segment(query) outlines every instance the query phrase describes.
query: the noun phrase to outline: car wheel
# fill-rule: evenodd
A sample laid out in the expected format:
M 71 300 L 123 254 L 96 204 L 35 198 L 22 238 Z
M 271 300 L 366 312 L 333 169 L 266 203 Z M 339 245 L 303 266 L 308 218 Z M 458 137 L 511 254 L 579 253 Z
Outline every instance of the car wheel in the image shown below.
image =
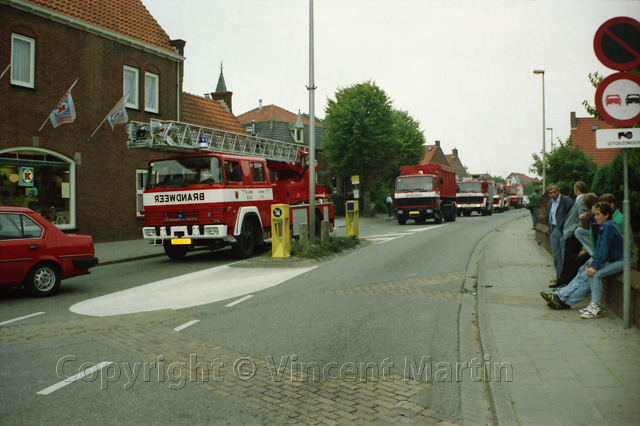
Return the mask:
M 164 245 L 164 250 L 166 254 L 170 259 L 175 260 L 179 260 L 185 257 L 188 250 L 188 246 L 184 245 L 172 245 L 169 241 L 165 241 Z
M 397 218 L 399 225 L 405 225 L 406 223 L 406 218 L 399 217 Z
M 253 253 L 255 245 L 255 233 L 253 223 L 249 220 L 245 220 L 242 226 L 240 235 L 237 238 L 237 242 L 233 244 L 233 249 L 236 255 L 241 258 L 246 258 L 250 257 Z
M 25 286 L 27 290 L 32 296 L 39 297 L 43 297 L 50 296 L 56 292 L 59 288 L 62 276 L 61 270 L 57 264 L 47 262 L 36 265 L 29 271 L 25 280 Z

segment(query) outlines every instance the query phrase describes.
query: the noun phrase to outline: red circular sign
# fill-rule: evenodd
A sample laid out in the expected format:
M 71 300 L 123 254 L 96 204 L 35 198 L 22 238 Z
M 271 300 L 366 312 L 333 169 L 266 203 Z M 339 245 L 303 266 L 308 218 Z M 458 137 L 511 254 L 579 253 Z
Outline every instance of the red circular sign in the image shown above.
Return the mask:
M 627 17 L 617 17 L 609 20 L 600 26 L 595 35 L 594 40 L 594 48 L 596 55 L 600 62 L 609 68 L 620 71 L 627 71 L 640 66 L 640 22 L 634 19 Z
M 599 114 L 609 123 L 621 127 L 632 126 L 640 122 L 640 76 L 629 72 L 618 72 L 604 79 L 599 85 L 596 91 L 595 100 L 596 108 Z

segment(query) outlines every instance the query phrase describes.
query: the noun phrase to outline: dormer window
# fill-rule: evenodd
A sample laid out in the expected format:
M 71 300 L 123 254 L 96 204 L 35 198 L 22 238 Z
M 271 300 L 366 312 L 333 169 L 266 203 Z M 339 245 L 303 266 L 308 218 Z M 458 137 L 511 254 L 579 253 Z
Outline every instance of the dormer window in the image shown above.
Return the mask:
M 297 128 L 295 128 L 294 131 L 294 141 L 298 143 L 302 143 L 303 141 L 303 129 Z

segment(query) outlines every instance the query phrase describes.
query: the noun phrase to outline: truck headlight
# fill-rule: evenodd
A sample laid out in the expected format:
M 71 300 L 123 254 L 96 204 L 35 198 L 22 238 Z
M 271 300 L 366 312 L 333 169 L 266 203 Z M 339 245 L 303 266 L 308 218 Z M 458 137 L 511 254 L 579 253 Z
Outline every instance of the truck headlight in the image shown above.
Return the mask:
M 155 237 L 155 230 L 152 228 L 144 228 L 143 232 L 146 237 Z
M 205 235 L 211 235 L 209 236 L 219 235 L 219 231 L 217 227 L 205 227 Z

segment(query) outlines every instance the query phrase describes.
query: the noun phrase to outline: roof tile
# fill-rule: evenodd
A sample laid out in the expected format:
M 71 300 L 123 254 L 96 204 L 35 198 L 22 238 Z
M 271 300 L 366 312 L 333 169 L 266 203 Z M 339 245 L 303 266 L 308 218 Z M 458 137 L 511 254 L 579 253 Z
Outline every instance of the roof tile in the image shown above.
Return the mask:
M 170 38 L 145 7 L 141 0 L 26 0 L 26 1 L 51 10 L 86 22 L 140 41 L 159 48 L 173 52 L 173 48 L 170 44 Z
M 183 99 L 181 117 L 181 121 L 200 126 L 218 129 L 224 131 L 242 134 L 247 134 L 237 118 L 226 110 L 219 101 L 206 98 L 184 92 Z

